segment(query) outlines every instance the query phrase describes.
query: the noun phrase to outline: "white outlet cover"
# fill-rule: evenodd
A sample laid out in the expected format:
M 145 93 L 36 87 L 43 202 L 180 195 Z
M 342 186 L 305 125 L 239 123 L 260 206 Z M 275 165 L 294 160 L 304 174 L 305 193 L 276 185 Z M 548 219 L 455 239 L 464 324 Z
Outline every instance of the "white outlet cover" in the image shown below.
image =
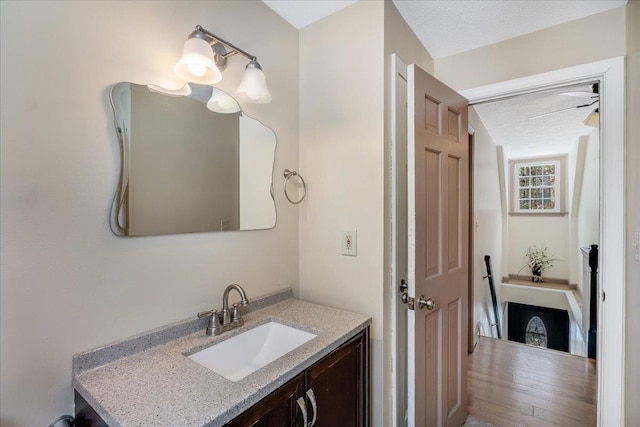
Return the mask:
M 353 229 L 346 229 L 348 230 L 343 230 L 342 234 L 341 243 L 342 255 L 347 256 L 357 256 L 357 230 Z

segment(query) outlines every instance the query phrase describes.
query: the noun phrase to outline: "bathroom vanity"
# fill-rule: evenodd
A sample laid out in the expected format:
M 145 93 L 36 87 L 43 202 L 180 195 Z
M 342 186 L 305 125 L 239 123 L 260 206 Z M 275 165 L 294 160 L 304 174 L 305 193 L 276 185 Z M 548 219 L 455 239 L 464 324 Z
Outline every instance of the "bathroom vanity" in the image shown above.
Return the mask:
M 213 337 L 205 335 L 206 319 L 187 320 L 74 356 L 74 384 L 76 404 L 76 426 L 245 426 L 249 425 L 306 426 L 369 426 L 369 326 L 372 320 L 366 316 L 292 299 L 291 291 L 287 290 L 251 301 L 251 312 L 245 314 L 243 326 Z M 271 325 L 309 335 L 313 337 L 270 363 L 263 357 L 269 347 L 276 350 L 286 344 L 287 336 L 264 338 L 254 335 Z M 220 344 L 226 351 L 215 356 L 216 361 L 230 355 L 221 368 L 216 365 L 209 367 L 195 361 L 194 356 Z M 259 365 L 249 369 L 242 366 L 244 354 L 261 345 L 260 355 L 252 360 Z M 234 353 L 234 342 L 240 343 L 241 353 Z M 223 371 L 234 364 L 238 365 L 233 372 Z M 265 345 L 252 343 L 266 339 Z

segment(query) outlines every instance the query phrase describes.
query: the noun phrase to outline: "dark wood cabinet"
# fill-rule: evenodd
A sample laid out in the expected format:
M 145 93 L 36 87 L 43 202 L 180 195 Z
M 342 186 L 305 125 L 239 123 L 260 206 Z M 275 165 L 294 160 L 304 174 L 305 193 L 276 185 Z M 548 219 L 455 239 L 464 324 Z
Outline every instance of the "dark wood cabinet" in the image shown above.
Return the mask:
M 74 427 L 108 427 L 108 425 L 87 402 L 78 392 L 74 390 L 75 406 L 75 416 Z
M 317 419 L 314 427 L 342 426 L 347 427 L 362 427 L 367 425 L 367 376 L 367 355 L 364 334 L 363 333 L 306 370 L 306 390 L 313 390 L 317 404 Z
M 262 400 L 226 425 L 226 427 L 248 427 L 295 426 L 304 427 L 302 412 L 297 402 L 301 397 L 307 414 L 308 425 L 315 427 L 367 427 L 369 423 L 369 386 L 368 382 L 369 372 L 369 329 L 367 328 L 356 336 L 307 369 L 303 373 Z
M 305 382 L 303 373 L 279 388 L 250 409 L 225 425 L 228 427 L 246 427 L 250 426 L 254 427 L 296 427 L 302 425 L 301 416 L 299 412 L 297 401 L 298 397 L 303 395 Z

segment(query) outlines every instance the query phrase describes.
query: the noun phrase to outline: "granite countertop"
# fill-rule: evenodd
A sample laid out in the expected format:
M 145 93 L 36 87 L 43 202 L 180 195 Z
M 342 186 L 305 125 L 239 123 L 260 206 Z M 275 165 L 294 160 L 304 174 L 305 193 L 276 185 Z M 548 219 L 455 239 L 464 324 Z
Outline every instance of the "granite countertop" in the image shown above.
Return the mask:
M 371 317 L 292 299 L 289 290 L 284 300 L 245 315 L 243 326 L 215 337 L 206 336 L 204 327 L 192 334 L 194 321 L 186 321 L 120 342 L 74 356 L 73 386 L 110 426 L 141 426 L 145 425 L 166 426 L 219 426 L 231 420 L 371 324 Z M 275 321 L 317 334 L 313 339 L 237 382 L 231 381 L 187 358 L 191 354 L 269 321 Z M 197 321 L 198 328 L 204 324 Z

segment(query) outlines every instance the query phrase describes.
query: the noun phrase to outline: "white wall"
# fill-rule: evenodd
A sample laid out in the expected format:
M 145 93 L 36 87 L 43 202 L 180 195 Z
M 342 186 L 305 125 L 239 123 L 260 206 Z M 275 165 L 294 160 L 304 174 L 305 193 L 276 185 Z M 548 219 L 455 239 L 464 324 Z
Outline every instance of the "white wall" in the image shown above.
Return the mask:
M 600 141 L 598 127 L 588 135 L 583 175 L 580 200 L 580 204 L 577 210 L 578 238 L 578 247 L 585 247 L 595 244 L 599 244 L 600 187 L 599 171 L 600 151 L 599 147 Z
M 569 190 L 567 204 L 569 212 L 569 283 L 578 287 L 578 291 L 582 291 L 582 255 L 580 249 L 578 234 L 579 225 L 578 222 L 578 216 L 580 209 L 584 172 L 584 168 L 588 136 L 581 136 L 572 145 L 567 157 Z
M 504 81 L 609 58 L 625 55 L 625 9 L 621 7 L 535 32 L 527 34 L 490 45 L 435 60 L 435 75 L 451 87 L 461 90 Z
M 626 7 L 626 47 L 627 53 L 626 82 L 627 86 L 626 93 L 627 112 L 626 147 L 626 215 L 626 291 L 625 295 L 626 305 L 626 319 L 625 332 L 626 338 L 625 349 L 626 357 L 625 376 L 626 380 L 625 389 L 625 426 L 640 425 L 640 406 L 637 399 L 640 394 L 640 342 L 638 338 L 640 334 L 640 311 L 637 307 L 640 303 L 640 262 L 634 258 L 633 237 L 633 232 L 640 232 L 640 166 L 640 119 L 640 51 L 640 0 L 630 0 Z
M 473 152 L 473 220 L 471 229 L 473 234 L 473 320 L 474 334 L 477 323 L 481 324 L 481 335 L 497 337 L 497 329 L 491 326 L 495 321 L 488 279 L 482 279 L 487 274 L 484 256 L 488 254 L 491 258 L 495 286 L 499 305 L 501 300 L 500 294 L 502 279 L 501 275 L 503 260 L 502 246 L 503 242 L 503 216 L 501 190 L 498 163 L 497 147 L 475 109 L 472 106 L 469 110 L 469 122 L 475 130 Z
M 544 270 L 541 277 L 568 280 L 569 278 L 569 223 L 568 216 L 515 216 L 511 215 L 509 219 L 509 252 L 508 256 L 509 274 L 527 276 L 531 274 L 523 257 L 529 246 L 548 247 L 547 253 L 560 261 L 553 261 L 553 266 Z
M 283 199 L 281 174 L 274 174 L 279 223 L 275 230 L 200 234 L 142 238 L 118 238 L 111 233 L 107 217 L 117 183 L 119 155 L 108 97 L 109 86 L 120 81 L 179 86 L 172 70 L 188 34 L 199 24 L 258 56 L 265 71 L 274 100 L 271 104 L 243 106 L 249 114 L 273 128 L 278 136 L 276 171 L 298 168 L 298 32 L 261 2 L 193 2 L 171 1 L 139 2 L 2 2 L 0 6 L 1 176 L 1 277 L 0 328 L 1 398 L 0 423 L 3 427 L 48 425 L 59 414 L 72 413 L 71 358 L 74 353 L 194 315 L 198 311 L 220 306 L 224 287 L 234 281 L 244 286 L 250 298 L 288 286 L 298 288 L 298 210 Z M 239 82 L 244 61 L 232 57 L 221 87 L 231 92 Z M 361 253 L 367 258 L 370 230 L 362 226 Z M 382 177 L 370 184 L 382 192 Z M 381 243 L 375 243 L 375 252 L 381 252 Z M 382 108 L 382 93 L 376 103 Z
M 383 410 L 383 386 L 382 353 L 383 328 L 384 190 L 384 112 L 383 3 L 364 1 L 355 3 L 330 16 L 300 30 L 300 171 L 307 182 L 308 194 L 300 209 L 300 297 L 306 300 L 363 313 L 373 317 L 372 331 L 371 390 L 372 425 L 381 427 Z M 341 256 L 341 230 L 357 229 L 357 257 Z

